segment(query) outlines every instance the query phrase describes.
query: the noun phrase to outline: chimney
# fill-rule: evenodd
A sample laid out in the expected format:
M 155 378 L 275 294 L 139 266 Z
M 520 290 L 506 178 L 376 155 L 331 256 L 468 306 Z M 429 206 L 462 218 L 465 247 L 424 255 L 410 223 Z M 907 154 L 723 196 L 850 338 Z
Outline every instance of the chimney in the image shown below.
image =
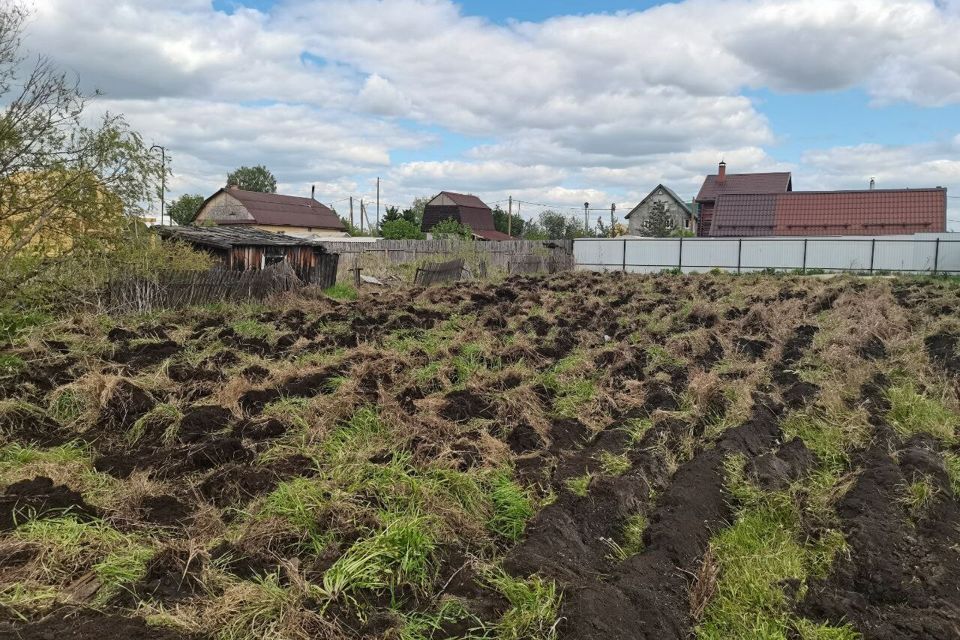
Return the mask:
M 870 180 L 869 184 L 869 188 L 870 190 L 874 190 L 875 188 L 875 179 L 872 177 Z
M 314 200 L 315 200 L 315 185 L 311 185 L 311 199 Z
M 726 164 L 723 160 L 719 164 L 717 180 L 715 181 L 719 184 L 724 184 L 726 177 Z

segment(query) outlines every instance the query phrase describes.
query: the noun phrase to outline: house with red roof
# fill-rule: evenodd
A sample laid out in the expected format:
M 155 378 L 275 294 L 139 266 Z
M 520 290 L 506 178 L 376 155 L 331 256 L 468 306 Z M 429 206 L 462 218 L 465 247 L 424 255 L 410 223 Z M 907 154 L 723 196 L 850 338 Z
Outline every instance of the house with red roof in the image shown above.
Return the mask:
M 513 239 L 507 234 L 496 230 L 492 210 L 477 196 L 446 191 L 442 191 L 428 202 L 424 208 L 421 231 L 428 234 L 435 225 L 444 220 L 452 219 L 471 229 L 475 237 L 484 240 L 508 240 Z
M 791 173 L 726 174 L 726 164 L 721 161 L 718 173 L 707 176 L 696 199 L 702 212 L 697 235 L 716 237 L 861 235 L 890 235 L 944 232 L 946 228 L 947 193 L 945 188 L 847 190 L 843 191 L 793 191 Z
M 317 236 L 344 237 L 348 235 L 345 225 L 331 209 L 312 198 L 248 191 L 230 185 L 217 191 L 202 204 L 193 224 L 237 225 L 271 232 L 297 236 Z

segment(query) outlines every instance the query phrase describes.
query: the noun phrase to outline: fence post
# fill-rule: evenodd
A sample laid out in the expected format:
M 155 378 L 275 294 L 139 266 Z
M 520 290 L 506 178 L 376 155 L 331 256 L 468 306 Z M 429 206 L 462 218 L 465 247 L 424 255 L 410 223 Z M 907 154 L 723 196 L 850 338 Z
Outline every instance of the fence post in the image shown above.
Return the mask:
M 682 261 L 683 255 L 682 257 L 683 245 L 683 239 L 682 235 L 679 239 L 678 265 L 678 269 L 682 270 Z
M 737 269 L 737 274 L 741 273 L 742 246 L 742 238 L 738 238 L 738 246 Z
M 935 250 L 933 270 L 933 274 L 936 275 L 938 271 L 938 263 L 939 253 L 940 239 L 941 238 L 937 237 L 935 243 Z
M 806 275 L 807 251 L 807 245 L 808 239 L 804 237 L 803 249 L 802 266 L 801 270 L 803 275 Z
M 869 271 L 872 276 L 874 269 L 875 246 L 876 242 L 876 238 L 871 239 L 871 247 L 870 266 Z
M 622 268 L 622 272 L 626 274 L 626 259 L 627 241 L 625 238 L 623 241 Z

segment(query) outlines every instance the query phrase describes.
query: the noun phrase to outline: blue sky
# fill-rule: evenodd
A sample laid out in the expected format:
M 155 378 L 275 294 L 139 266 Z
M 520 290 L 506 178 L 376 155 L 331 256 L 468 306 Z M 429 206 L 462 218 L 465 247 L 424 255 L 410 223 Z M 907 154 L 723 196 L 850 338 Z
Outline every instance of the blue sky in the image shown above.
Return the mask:
M 29 42 L 105 93 L 104 108 L 121 112 L 151 140 L 169 147 L 174 160 L 173 193 L 212 192 L 231 168 L 242 163 L 266 163 L 289 193 L 307 193 L 313 184 L 330 203 L 350 196 L 370 198 L 378 175 L 386 201 L 399 204 L 444 189 L 469 191 L 495 202 L 508 197 L 572 208 L 587 200 L 628 208 L 661 181 L 688 198 L 722 157 L 731 172 L 791 170 L 797 189 L 863 188 L 873 176 L 881 187 L 947 186 L 952 192 L 950 217 L 960 219 L 960 7 L 958 0 L 687 0 L 675 3 L 596 1 L 515 2 L 468 0 L 189 0 L 180 4 L 132 0 L 120 7 L 108 0 L 40 0 Z

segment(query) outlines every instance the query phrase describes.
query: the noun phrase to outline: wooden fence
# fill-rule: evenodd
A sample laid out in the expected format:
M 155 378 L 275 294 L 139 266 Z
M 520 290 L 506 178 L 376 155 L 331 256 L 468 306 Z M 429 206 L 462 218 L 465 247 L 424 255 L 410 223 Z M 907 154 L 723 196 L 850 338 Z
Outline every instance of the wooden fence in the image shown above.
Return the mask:
M 217 267 L 208 271 L 182 271 L 164 272 L 153 278 L 132 277 L 113 280 L 108 284 L 106 292 L 105 311 L 121 313 L 142 313 L 159 309 L 178 308 L 193 305 L 230 301 L 262 300 L 274 294 L 299 288 L 307 284 L 299 278 L 288 263 L 284 262 L 259 270 L 235 271 Z M 328 253 L 311 271 L 311 283 L 327 288 L 335 282 L 338 255 Z
M 414 284 L 425 286 L 438 283 L 449 282 L 455 282 L 460 280 L 464 269 L 464 260 L 459 258 L 453 260 L 444 262 L 427 264 L 417 269 L 414 280 Z
M 319 241 L 329 252 L 340 254 L 339 277 L 345 279 L 349 277 L 349 271 L 359 266 L 363 273 L 382 277 L 393 274 L 397 267 L 410 267 L 405 277 L 409 278 L 414 268 L 436 260 L 463 258 L 466 270 L 472 274 L 481 274 L 481 263 L 488 272 L 511 272 L 511 264 L 536 265 L 537 270 L 523 273 L 547 272 L 550 268 L 556 271 L 574 269 L 573 242 L 569 240 L 545 241 L 520 240 L 488 242 L 447 239 L 427 240 L 381 240 L 374 242 Z

